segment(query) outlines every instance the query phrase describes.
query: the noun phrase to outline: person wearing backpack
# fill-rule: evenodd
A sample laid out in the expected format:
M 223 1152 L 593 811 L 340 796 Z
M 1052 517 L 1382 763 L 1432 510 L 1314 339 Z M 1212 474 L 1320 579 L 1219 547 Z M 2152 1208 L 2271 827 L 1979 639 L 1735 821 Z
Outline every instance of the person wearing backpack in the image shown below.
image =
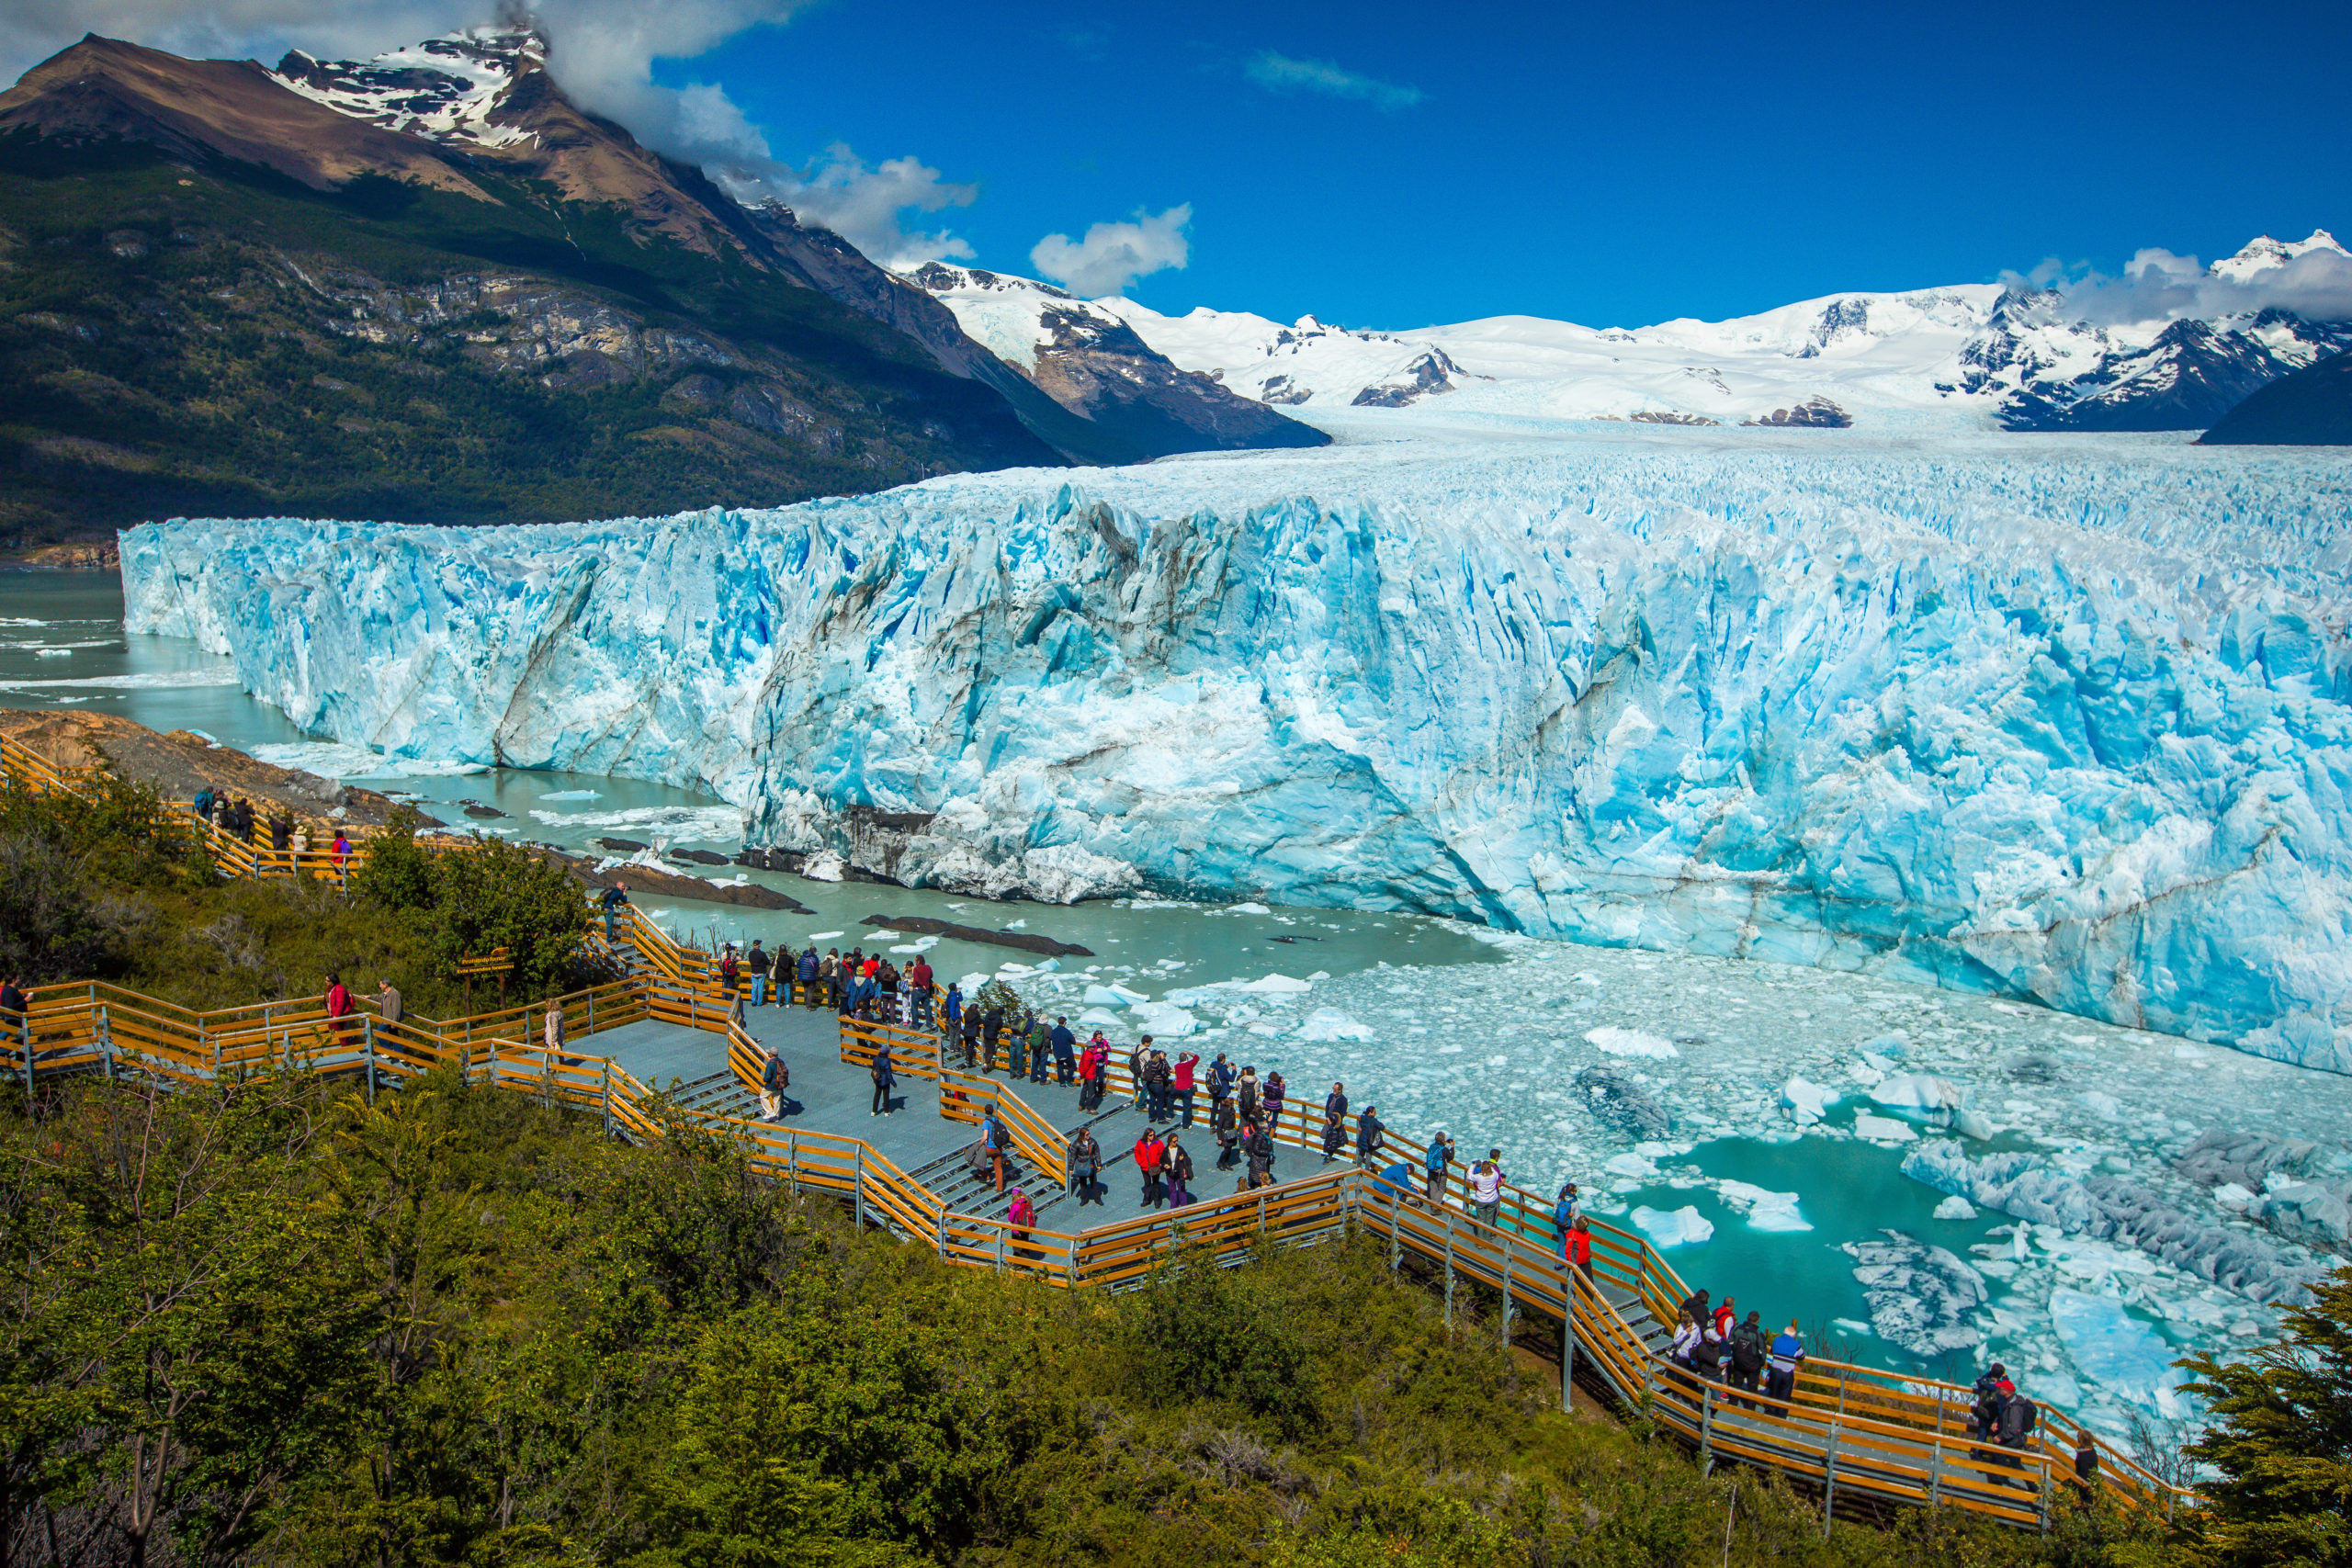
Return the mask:
M 1470 1175 L 1470 1185 L 1476 1216 L 1480 1223 L 1490 1226 L 1498 1224 L 1500 1198 L 1506 1177 L 1499 1163 L 1499 1149 L 1490 1149 L 1489 1156 L 1475 1165 Z
M 1795 1320 L 1792 1319 L 1784 1330 L 1771 1340 L 1768 1348 L 1767 1376 L 1767 1397 L 1780 1404 L 1780 1416 L 1787 1417 L 1792 1401 L 1798 1371 L 1806 1354 Z
M 2002 1449 L 2013 1454 L 2021 1453 L 2029 1448 L 2031 1437 L 2038 1425 L 2038 1408 L 2030 1399 L 2016 1392 L 2014 1385 L 2005 1382 L 2002 1385 L 2002 1401 L 1998 1408 L 1996 1441 Z M 2000 1461 L 2007 1468 L 2022 1472 L 2028 1468 L 2023 1459 L 2003 1457 Z M 2024 1485 L 2031 1490 L 2031 1483 L 2020 1482 Z
M 1442 1128 L 1433 1132 L 1423 1155 L 1425 1196 L 1432 1207 L 1441 1207 L 1445 1203 L 1448 1168 L 1454 1158 L 1452 1139 Z
M 889 1104 L 896 1079 L 887 1043 L 877 1050 L 869 1073 L 875 1088 L 870 1115 L 876 1116 L 890 1114 Z
M 763 1121 L 773 1122 L 780 1120 L 785 1092 L 789 1083 L 788 1070 L 779 1055 L 769 1050 L 763 1070 L 760 1101 Z
M 1127 1064 L 1129 1069 L 1132 1096 L 1129 1108 L 1141 1109 L 1146 1106 L 1148 1093 L 1145 1075 L 1145 1065 L 1151 1051 L 1153 1037 L 1145 1033 L 1130 1053 Z
M 1385 1146 L 1385 1125 L 1377 1116 L 1376 1107 L 1368 1103 L 1358 1118 L 1356 1140 L 1356 1157 L 1359 1168 L 1367 1171 L 1374 1170 Z
M 2005 1363 L 1995 1361 L 1974 1382 L 1973 1388 L 1974 1398 L 1969 1416 L 1969 1427 L 1972 1434 L 1988 1439 L 1996 1437 L 1996 1411 L 1998 1404 L 2000 1385 L 2007 1379 Z
M 1220 1149 L 1216 1168 L 1221 1170 L 1232 1168 L 1238 1158 L 1239 1123 L 1231 1097 L 1222 1097 L 1215 1101 L 1211 1115 L 1213 1132 Z
M 1759 1380 L 1768 1358 L 1767 1339 L 1760 1325 L 1760 1313 L 1751 1310 L 1744 1321 L 1732 1328 L 1730 1341 L 1730 1382 L 1733 1387 L 1753 1393 L 1758 1392 Z M 1742 1407 L 1753 1410 L 1759 1407 L 1754 1401 L 1739 1401 Z
M 992 1171 L 996 1192 L 1001 1194 L 1005 1190 L 1010 1139 L 1008 1132 L 998 1116 L 994 1106 L 990 1105 L 984 1113 L 980 1126 L 980 1146 L 988 1168 Z
M 1011 1230 L 1010 1239 L 1014 1256 L 1027 1261 L 1035 1261 L 1039 1254 L 1025 1245 L 1031 1240 L 1031 1227 L 1035 1224 L 1036 1212 L 1024 1190 L 1015 1187 L 1006 1220 Z

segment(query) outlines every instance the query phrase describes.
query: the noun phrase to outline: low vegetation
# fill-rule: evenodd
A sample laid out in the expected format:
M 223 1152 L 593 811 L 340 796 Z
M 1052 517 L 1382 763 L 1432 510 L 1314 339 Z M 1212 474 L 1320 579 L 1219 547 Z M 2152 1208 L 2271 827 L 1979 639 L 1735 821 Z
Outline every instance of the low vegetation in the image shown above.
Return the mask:
M 577 943 L 588 918 L 583 891 L 559 868 L 515 847 L 492 842 L 462 857 L 424 855 L 404 834 L 387 835 L 392 849 L 345 889 L 314 879 L 225 880 L 185 836 L 159 829 L 163 804 L 151 789 L 108 776 L 86 797 L 38 795 L 0 781 L 0 971 L 35 983 L 99 979 L 199 1010 L 320 993 L 330 972 L 363 991 L 387 976 L 401 989 L 411 1010 L 431 1016 L 458 1016 L 468 994 L 457 977 L 457 959 L 507 946 L 516 958 L 509 996 L 526 998 L 585 982 Z
M 0 1115 L 0 1224 L 8 1258 L 0 1309 L 0 1422 L 9 1562 L 791 1565 L 1259 1563 L 1320 1568 L 1426 1562 L 1488 1568 L 1577 1565 L 2104 1562 L 2131 1543 L 2111 1518 L 2067 1513 L 2049 1541 L 1940 1513 L 1823 1532 L 1812 1504 L 1751 1474 L 1702 1475 L 1679 1447 L 1558 1408 L 1551 1372 L 1499 1350 L 1491 1323 L 1442 1324 L 1430 1297 L 1389 1274 L 1376 1246 L 1277 1252 L 1247 1269 L 1170 1271 L 1131 1294 L 1071 1293 L 946 1264 L 754 1179 L 735 1146 L 681 1129 L 651 1148 L 608 1142 L 593 1120 L 444 1077 L 365 1101 L 304 1079 L 262 1079 L 214 1096 L 167 1096 L 92 1080 Z

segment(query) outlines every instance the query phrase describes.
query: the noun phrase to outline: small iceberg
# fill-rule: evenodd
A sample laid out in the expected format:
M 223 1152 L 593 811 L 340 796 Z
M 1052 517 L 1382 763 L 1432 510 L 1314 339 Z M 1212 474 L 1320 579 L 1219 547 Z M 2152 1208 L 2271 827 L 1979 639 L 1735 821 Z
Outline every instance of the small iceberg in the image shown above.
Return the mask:
M 1621 1056 L 1662 1060 L 1678 1059 L 1681 1054 L 1672 1043 L 1659 1036 L 1637 1031 L 1611 1026 L 1603 1026 L 1586 1032 L 1583 1038 L 1605 1054 Z
M 1662 1248 L 1701 1244 L 1712 1239 L 1714 1226 L 1692 1206 L 1687 1205 L 1676 1211 L 1660 1211 L 1638 1205 L 1631 1212 L 1634 1224 L 1657 1246 Z

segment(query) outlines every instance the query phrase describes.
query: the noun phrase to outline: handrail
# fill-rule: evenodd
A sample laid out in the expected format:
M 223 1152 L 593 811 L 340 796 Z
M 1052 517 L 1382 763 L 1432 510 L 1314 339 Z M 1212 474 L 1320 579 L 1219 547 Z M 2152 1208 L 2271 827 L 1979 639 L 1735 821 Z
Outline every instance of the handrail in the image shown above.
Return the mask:
M 2022 1525 L 2043 1517 L 2007 1492 L 2065 1471 L 2079 1426 L 2055 1412 L 2023 1450 L 1972 1438 L 1963 1426 L 1972 1392 L 1952 1383 L 1829 1362 L 1810 1362 L 1786 1403 L 1719 1388 L 1653 1356 L 1601 1291 L 1562 1259 L 1550 1226 L 1532 1224 L 1526 1199 L 1489 1225 L 1448 1188 L 1441 1199 L 1351 1164 L 1283 1183 L 1069 1234 L 949 1211 L 946 1202 L 861 1140 L 670 1105 L 614 1062 L 576 1048 L 571 1038 L 649 1017 L 720 1035 L 736 1077 L 755 1084 L 763 1049 L 736 1020 L 727 993 L 659 976 L 597 986 L 558 998 L 568 1037 L 551 1049 L 534 1026 L 546 1004 L 528 1004 L 444 1021 L 414 1017 L 394 1025 L 367 1012 L 330 1020 L 314 998 L 198 1012 L 99 981 L 38 987 L 20 1032 L 11 1021 L 0 1057 L 31 1082 L 40 1070 L 134 1071 L 187 1086 L 215 1084 L 264 1069 L 362 1072 L 369 1089 L 447 1066 L 484 1084 L 600 1111 L 608 1126 L 638 1139 L 660 1138 L 673 1122 L 742 1142 L 758 1171 L 796 1187 L 834 1192 L 949 1261 L 1024 1274 L 1061 1287 L 1132 1285 L 1173 1258 L 1202 1254 L 1227 1262 L 1272 1242 L 1307 1243 L 1359 1225 L 1428 1261 L 1505 1292 L 1513 1307 L 1561 1322 L 1577 1350 L 1616 1392 L 1686 1442 L 1834 1485 L 1838 1495 L 1955 1505 Z M 944 1116 L 976 1120 L 978 1103 L 996 1105 L 1023 1156 L 1066 1184 L 1067 1140 L 1007 1085 L 939 1066 Z M 1623 1286 L 1649 1307 L 1680 1287 L 1644 1239 L 1595 1224 L 1595 1278 Z M 2189 1495 L 2100 1443 L 2104 1484 L 2132 1506 L 2171 1506 Z

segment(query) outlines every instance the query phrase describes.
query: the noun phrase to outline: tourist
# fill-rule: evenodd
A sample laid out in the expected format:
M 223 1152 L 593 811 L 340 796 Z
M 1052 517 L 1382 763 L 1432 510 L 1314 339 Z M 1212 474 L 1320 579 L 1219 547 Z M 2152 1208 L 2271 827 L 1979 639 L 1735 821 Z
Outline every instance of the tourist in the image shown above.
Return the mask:
M 735 943 L 728 942 L 723 946 L 718 964 L 718 976 L 723 990 L 731 994 L 738 988 L 741 979 L 741 968 L 737 956 Z
M 799 956 L 795 971 L 798 990 L 796 999 L 807 1008 L 813 1009 L 819 1005 L 817 988 L 823 971 L 823 964 L 812 942 Z
M 198 818 L 209 818 L 215 795 L 208 784 L 198 791 L 192 802 L 192 811 Z
M 625 882 L 616 881 L 604 890 L 599 899 L 604 918 L 605 940 L 610 942 L 617 940 L 616 931 L 616 911 L 630 903 Z
M 333 1045 L 339 1048 L 343 1043 L 347 1027 L 345 1021 L 354 1011 L 352 998 L 337 973 L 329 973 L 326 977 L 327 983 L 322 1003 L 328 1022 L 328 1036 Z
M 311 848 L 311 840 L 307 824 L 298 820 L 291 823 L 288 847 L 289 874 L 299 877 L 303 874 L 303 862 Z
M 763 1121 L 772 1122 L 780 1121 L 785 1094 L 789 1083 L 788 1069 L 777 1053 L 771 1049 L 766 1052 L 762 1074 L 760 1101 Z
M 1367 1170 L 1374 1170 L 1385 1144 L 1385 1125 L 1377 1117 L 1376 1107 L 1367 1104 L 1363 1111 L 1359 1115 L 1355 1141 L 1356 1157 L 1359 1168 Z
M 1448 1168 L 1454 1158 L 1453 1140 L 1442 1127 L 1433 1133 L 1424 1153 L 1424 1188 L 1426 1200 L 1433 1206 L 1442 1205 L 1446 1201 Z
M 1171 1091 L 1174 1099 L 1182 1107 L 1181 1125 L 1188 1128 L 1193 1125 L 1195 1092 L 1194 1077 L 1200 1059 L 1197 1053 L 1181 1053 L 1173 1066 L 1171 1078 Z
M 548 1002 L 543 1019 L 543 1043 L 546 1051 L 551 1058 L 560 1055 L 565 1041 L 565 1019 L 560 1000 L 551 998 Z
M 1241 1123 L 1255 1125 L 1262 1122 L 1262 1105 L 1261 1088 L 1254 1066 L 1244 1065 L 1237 1079 L 1238 1113 Z
M 1030 1061 L 1029 1082 L 1041 1085 L 1047 1082 L 1047 1059 L 1052 1048 L 1053 1028 L 1040 1015 L 1031 1021 L 1028 1041 Z
M 1182 1146 L 1175 1131 L 1171 1131 L 1165 1144 L 1162 1160 L 1170 1208 L 1186 1206 L 1194 1201 L 1189 1188 L 1195 1173 L 1190 1154 Z
M 1072 1087 L 1076 1081 L 1076 1035 L 1068 1026 L 1066 1017 L 1057 1015 L 1049 1038 L 1054 1059 L 1056 1082 L 1062 1087 Z
M 22 987 L 22 975 L 12 975 L 0 983 L 0 1030 L 5 1030 L 15 1037 L 29 1061 L 31 1043 L 29 1023 L 29 998 Z
M 2012 1383 L 2005 1380 L 2000 1385 L 2001 1402 L 1997 1408 L 1996 1439 L 2001 1448 L 2010 1453 L 2018 1453 L 2027 1450 L 2038 1423 L 2038 1408 L 2032 1401 L 2017 1391 Z M 2007 1468 L 2022 1471 L 2027 1467 L 2022 1460 L 2005 1457 L 1999 1461 Z
M 1325 1102 L 1322 1138 L 1323 1164 L 1328 1165 L 1346 1146 L 1347 1135 L 1345 1123 L 1349 1103 L 1341 1083 L 1336 1081 Z
M 885 1043 L 877 1049 L 869 1073 L 875 1088 L 870 1115 L 878 1116 L 889 1113 L 891 1092 L 895 1086 L 895 1077 L 888 1043 Z
M 1250 1187 L 1256 1188 L 1272 1184 L 1274 1179 L 1272 1168 L 1275 1157 L 1275 1145 L 1266 1127 L 1255 1122 L 1245 1122 L 1242 1146 L 1247 1164 Z
M 1220 1149 L 1216 1166 L 1219 1170 L 1230 1168 L 1238 1158 L 1239 1124 L 1233 1100 L 1230 1097 L 1214 1098 L 1211 1114 L 1211 1127 Z
M 1031 1239 L 1031 1228 L 1035 1223 L 1036 1212 L 1023 1189 L 1016 1187 L 1008 1212 L 1007 1221 L 1014 1255 L 1024 1260 L 1035 1261 L 1038 1254 L 1024 1245 Z
M 1697 1373 L 1710 1382 L 1722 1382 L 1724 1375 L 1724 1360 L 1728 1348 L 1725 1340 L 1718 1330 L 1715 1320 L 1711 1319 L 1702 1325 L 1698 1341 L 1691 1354 L 1692 1367 Z
M 913 1015 L 910 1021 L 930 1028 L 933 1016 L 933 986 L 934 973 L 924 954 L 919 953 L 906 973 L 906 981 L 910 990 Z
M 1581 1213 L 1580 1189 L 1575 1181 L 1566 1181 L 1556 1196 L 1554 1217 L 1556 1227 L 1564 1233 Z
M 2098 1457 L 2096 1440 L 2088 1429 L 2078 1427 L 2074 1462 L 2075 1479 L 2072 1484 L 2079 1508 L 2089 1509 L 2094 1506 L 2098 1490 Z
M 1165 1052 L 1155 1048 L 1146 1057 L 1144 1070 L 1148 1089 L 1148 1115 L 1155 1122 L 1170 1119 L 1170 1093 L 1171 1076 Z
M 388 977 L 381 977 L 375 999 L 383 1023 L 397 1025 L 404 1020 L 404 1003 L 401 995 Z
M 1682 1310 L 1690 1314 L 1694 1322 L 1704 1323 L 1712 1317 L 1711 1294 L 1707 1290 L 1702 1289 L 1696 1292 L 1682 1303 Z
M 1729 1342 L 1729 1380 L 1733 1387 L 1753 1393 L 1758 1390 L 1758 1381 L 1770 1355 L 1766 1335 L 1760 1325 L 1760 1313 L 1750 1310 L 1745 1320 L 1732 1328 Z M 1742 1401 L 1743 1408 L 1755 1409 L 1758 1406 L 1752 1401 Z
M 1157 1207 L 1162 1196 L 1160 1179 L 1164 1145 L 1152 1127 L 1147 1124 L 1135 1145 L 1134 1154 L 1142 1180 L 1142 1205 L 1148 1209 Z
M 1996 1360 L 1975 1380 L 1973 1390 L 1975 1398 L 1969 1416 L 1969 1427 L 1972 1434 L 1990 1438 L 1996 1432 L 1995 1412 L 1997 1405 L 1999 1386 L 2007 1379 L 2005 1363 Z
M 282 811 L 267 819 L 266 823 L 270 849 L 275 859 L 283 863 L 289 848 L 292 828 L 291 817 Z
M 1216 1106 L 1232 1095 L 1238 1073 L 1225 1054 L 1220 1052 L 1216 1055 L 1207 1072 L 1208 1087 L 1212 1101 L 1212 1122 Z
M 953 1040 L 961 1033 L 964 1009 L 960 983 L 950 982 L 939 1006 L 943 1035 Z
M 1152 1047 L 1153 1036 L 1145 1033 L 1130 1053 L 1127 1061 L 1132 1094 L 1130 1109 L 1143 1109 L 1147 1103 L 1148 1092 L 1144 1071 L 1145 1064 Z
M 1007 1171 L 1007 1152 L 1010 1143 L 1009 1134 L 999 1117 L 995 1108 L 992 1104 L 984 1113 L 981 1124 L 981 1147 L 987 1166 L 992 1169 L 995 1190 L 1001 1196 L 1005 1189 Z
M 1779 1415 L 1786 1418 L 1792 1400 L 1799 1370 L 1805 1357 L 1804 1347 L 1795 1321 L 1792 1319 L 1782 1332 L 1773 1338 L 1769 1348 L 1766 1384 L 1768 1398 L 1779 1404 Z
M 745 959 L 745 964 L 750 976 L 750 1006 L 755 1008 L 765 1005 L 773 961 L 760 940 L 755 938 Z
M 1736 1323 L 1737 1317 L 1733 1298 L 1728 1292 L 1713 1314 L 1712 1326 L 1718 1339 L 1728 1345 L 1731 1326 Z
M 958 1009 L 953 1037 L 960 1041 L 963 1068 L 967 1072 L 974 1071 L 977 1065 L 981 1021 L 978 1007 L 963 1007 L 956 988 L 951 987 L 947 1000 L 957 1005 Z
M 338 827 L 332 845 L 333 867 L 339 886 L 347 886 L 347 868 L 353 847 L 345 830 Z
M 983 1071 L 989 1074 L 997 1071 L 997 1059 L 1004 1021 L 997 1004 L 984 998 L 981 1007 Z
M 1495 1226 L 1498 1222 L 1498 1211 L 1505 1177 L 1499 1162 L 1499 1148 L 1492 1148 L 1487 1157 L 1476 1163 L 1470 1172 L 1471 1195 L 1476 1219 L 1483 1224 Z
M 1072 1138 L 1069 1155 L 1069 1190 L 1078 1199 L 1081 1207 L 1091 1201 L 1100 1205 L 1102 1196 L 1096 1179 L 1102 1161 L 1100 1146 L 1090 1129 L 1081 1126 Z
M 1270 1136 L 1278 1135 L 1286 1093 L 1286 1081 L 1278 1070 L 1268 1073 L 1261 1087 L 1262 1125 Z
M 1108 1047 L 1099 1028 L 1080 1053 L 1078 1068 L 1080 1083 L 1079 1107 L 1082 1113 L 1091 1113 L 1099 1108 L 1102 1093 L 1102 1077 Z
M 1591 1261 L 1591 1237 L 1587 1218 L 1579 1213 L 1566 1234 L 1566 1260 L 1581 1273 L 1589 1286 L 1595 1284 Z
M 1680 1314 L 1669 1346 L 1669 1358 L 1673 1363 L 1688 1371 L 1695 1368 L 1695 1352 L 1701 1339 L 1701 1331 L 1693 1316 L 1686 1310 Z

